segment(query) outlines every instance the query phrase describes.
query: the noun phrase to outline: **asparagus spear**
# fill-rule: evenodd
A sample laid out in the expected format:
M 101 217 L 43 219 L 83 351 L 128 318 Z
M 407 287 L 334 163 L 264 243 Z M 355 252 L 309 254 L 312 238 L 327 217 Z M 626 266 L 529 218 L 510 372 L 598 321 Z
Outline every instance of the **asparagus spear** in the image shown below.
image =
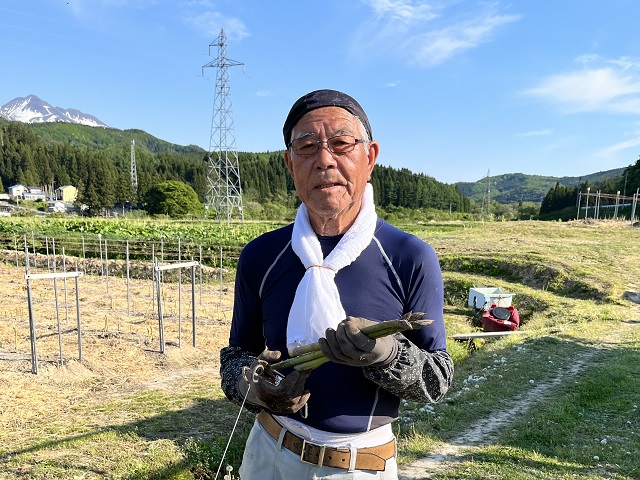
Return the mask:
M 381 322 L 366 327 L 360 330 L 372 339 L 379 338 L 406 330 L 415 330 L 423 328 L 433 323 L 433 320 L 427 320 L 423 319 L 425 313 L 415 313 L 409 312 L 398 319 Z M 298 371 L 305 370 L 310 370 L 319 366 L 329 360 L 320 349 L 320 344 L 317 342 L 312 344 L 299 347 L 295 350 L 295 356 L 288 359 L 271 365 L 271 367 L 277 370 L 282 370 L 286 368 L 291 367 Z

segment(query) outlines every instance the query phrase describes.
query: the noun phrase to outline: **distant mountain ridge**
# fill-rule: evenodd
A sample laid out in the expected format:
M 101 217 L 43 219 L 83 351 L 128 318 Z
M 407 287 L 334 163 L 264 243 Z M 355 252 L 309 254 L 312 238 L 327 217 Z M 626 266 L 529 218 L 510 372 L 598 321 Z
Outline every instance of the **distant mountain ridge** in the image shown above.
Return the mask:
M 533 175 L 518 173 L 513 173 L 486 177 L 476 182 L 461 182 L 455 183 L 463 195 L 479 203 L 489 194 L 490 200 L 503 204 L 508 204 L 521 201 L 541 202 L 549 191 L 556 183 L 568 187 L 575 187 L 587 181 L 591 184 L 601 182 L 609 178 L 621 176 L 626 168 L 619 168 L 582 176 L 570 177 L 560 177 Z
M 78 124 L 96 127 L 107 127 L 109 126 L 93 115 L 87 114 L 75 109 L 66 109 L 53 106 L 34 95 L 29 95 L 26 97 L 18 97 L 5 104 L 0 107 L 0 116 L 9 120 L 18 121 L 25 123 L 47 123 L 60 122 Z
M 73 109 L 65 109 L 54 107 L 34 95 L 19 97 L 0 107 L 0 119 L 32 124 L 39 136 L 51 142 L 59 142 L 78 147 L 101 150 L 128 148 L 133 138 L 137 148 L 141 147 L 152 153 L 171 152 L 181 154 L 205 155 L 206 151 L 195 145 L 181 146 L 170 143 L 137 129 L 121 130 L 110 128 L 96 117 Z M 531 175 L 520 173 L 505 174 L 481 179 L 476 182 L 459 182 L 454 184 L 464 196 L 479 203 L 485 199 L 488 191 L 491 200 L 503 204 L 508 204 L 521 201 L 541 202 L 549 191 L 558 183 L 567 187 L 575 187 L 586 181 L 594 184 L 609 178 L 622 176 L 625 168 L 619 168 L 578 177 L 560 177 Z M 82 130 L 87 126 L 104 128 Z

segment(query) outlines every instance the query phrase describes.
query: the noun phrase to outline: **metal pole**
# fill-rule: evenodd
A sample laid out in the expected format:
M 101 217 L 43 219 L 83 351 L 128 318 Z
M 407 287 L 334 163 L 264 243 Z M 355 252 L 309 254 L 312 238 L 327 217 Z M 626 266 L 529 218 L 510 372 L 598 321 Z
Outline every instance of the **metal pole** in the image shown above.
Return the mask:
M 78 275 L 75 279 L 76 299 L 76 306 L 77 326 L 78 344 L 79 362 L 83 362 L 82 351 L 82 346 L 81 323 L 80 309 L 79 296 L 79 286 Z M 78 265 L 76 260 L 76 273 L 78 273 Z
M 85 276 L 86 274 L 86 257 L 85 242 L 85 238 L 83 233 L 82 238 L 82 247 L 83 267 L 83 272 Z
M 576 220 L 579 220 L 580 216 L 580 210 L 581 202 L 582 192 L 579 192 L 578 194 L 577 207 L 577 216 Z
M 34 268 L 38 269 L 37 268 L 37 259 L 35 243 L 34 236 L 34 231 L 32 230 L 31 232 L 32 244 L 34 260 Z
M 156 279 L 156 275 L 153 265 L 152 268 L 152 312 L 155 311 L 155 293 L 156 287 L 155 283 Z M 155 251 L 155 244 L 152 244 L 152 263 L 154 266 L 156 262 Z
M 57 285 L 57 278 L 55 275 L 53 279 L 54 289 L 55 306 L 56 316 L 56 320 L 58 337 L 59 345 L 59 351 L 60 365 L 63 365 L 64 363 L 62 348 L 62 342 L 60 321 L 59 310 L 58 296 Z M 56 262 L 55 243 L 55 239 L 52 238 L 53 267 L 53 273 L 56 274 Z
M 31 353 L 32 373 L 38 375 L 38 361 L 36 339 L 35 323 L 33 311 L 31 281 L 29 275 L 29 262 L 28 251 L 25 245 L 25 272 L 27 288 L 27 293 L 29 316 L 29 325 L 30 335 Z
M 164 326 L 162 309 L 161 292 L 161 271 L 157 267 L 157 260 L 156 258 L 155 269 L 157 292 L 158 318 L 159 324 L 159 335 L 160 349 L 160 353 L 165 353 L 164 330 Z
M 192 301 L 191 303 L 192 307 L 192 342 L 194 349 L 196 346 L 196 311 L 195 300 L 196 302 L 195 295 L 195 264 L 191 268 L 191 279 Z
M 102 237 L 100 233 L 98 233 L 98 240 L 99 250 L 101 269 L 101 276 L 104 276 L 104 268 L 103 261 L 102 248 L 102 244 L 101 237 Z
M 160 243 L 160 263 L 164 263 L 164 243 L 163 238 L 161 238 Z M 163 273 L 161 272 L 160 272 L 160 278 L 162 281 L 163 277 Z
M 590 192 L 590 187 L 588 187 L 586 197 L 585 216 L 585 221 L 588 217 L 589 200 Z
M 202 297 L 203 283 L 202 254 L 202 245 L 199 245 L 199 283 L 200 287 L 199 294 L 199 302 L 201 306 L 202 304 Z
M 47 262 L 47 272 L 50 273 L 51 269 L 50 263 L 49 252 L 49 244 L 48 237 L 45 237 L 46 248 Z
M 179 328 L 178 337 L 178 346 L 181 347 L 181 282 L 182 270 L 181 267 L 178 271 L 178 330 Z M 182 262 L 181 261 L 181 245 L 180 238 L 178 238 L 178 263 Z
M 16 269 L 19 268 L 18 255 L 18 249 L 17 236 L 18 235 L 14 234 L 14 241 L 15 257 Z M 26 244 L 26 234 L 25 236 L 25 246 Z
M 108 259 L 108 255 L 107 240 L 106 238 L 104 242 L 105 262 L 106 282 L 106 292 L 108 296 L 109 294 L 109 278 Z
M 63 280 L 64 295 L 65 307 L 65 325 L 68 325 L 69 315 L 68 303 L 67 288 L 67 284 L 66 277 L 64 277 Z M 63 245 L 62 250 L 63 271 L 66 272 L 66 262 L 65 249 Z
M 127 238 L 126 243 L 126 275 L 127 297 L 127 315 L 130 316 L 130 269 L 129 246 L 129 241 Z

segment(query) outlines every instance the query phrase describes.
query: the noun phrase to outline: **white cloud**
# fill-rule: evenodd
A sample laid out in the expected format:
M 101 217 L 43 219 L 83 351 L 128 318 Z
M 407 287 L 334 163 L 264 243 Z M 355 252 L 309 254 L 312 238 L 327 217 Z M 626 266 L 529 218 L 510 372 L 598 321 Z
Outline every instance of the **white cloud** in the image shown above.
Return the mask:
M 249 32 L 244 23 L 240 20 L 234 17 L 227 16 L 218 12 L 212 11 L 208 11 L 197 14 L 190 13 L 184 17 L 185 24 L 192 26 L 204 36 L 212 39 L 218 36 L 223 28 L 228 39 L 241 40 L 249 36 Z
M 640 113 L 640 62 L 624 57 L 618 59 L 608 60 L 591 55 L 579 57 L 575 61 L 582 66 L 575 70 L 548 76 L 540 81 L 538 85 L 522 92 L 526 95 L 547 100 L 555 104 L 563 111 L 568 113 L 587 112 L 629 113 L 636 114 Z
M 517 134 L 517 136 L 522 137 L 544 136 L 552 135 L 551 134 L 551 130 L 547 129 L 543 129 L 545 130 L 535 130 Z
M 90 14 L 94 14 L 101 9 L 114 7 L 117 8 L 133 8 L 144 9 L 152 6 L 157 3 L 157 0 L 71 0 L 64 5 L 70 9 L 73 14 L 77 16 L 84 16 Z
M 362 0 L 365 4 L 369 6 L 377 16 L 382 17 L 386 16 L 395 21 L 399 20 L 411 23 L 422 21 L 428 21 L 435 18 L 439 15 L 435 13 L 436 7 L 430 4 L 425 2 L 406 0 Z
M 600 157 L 608 158 L 614 156 L 620 152 L 633 148 L 640 146 L 640 132 L 636 132 L 636 136 L 632 138 L 613 144 L 603 148 L 596 153 Z
M 373 10 L 374 18 L 362 25 L 355 37 L 352 50 L 355 55 L 363 58 L 385 54 L 398 55 L 408 63 L 421 68 L 433 67 L 492 40 L 499 28 L 520 19 L 519 15 L 498 14 L 498 3 L 483 3 L 475 10 L 465 9 L 464 12 L 450 13 L 444 5 L 431 2 L 404 0 L 361 0 Z
M 213 2 L 210 0 L 187 0 L 184 4 L 185 6 L 190 7 L 200 7 L 213 8 Z
M 415 36 L 411 42 L 416 52 L 414 61 L 418 66 L 425 67 L 435 66 L 444 62 L 456 55 L 477 47 L 492 40 L 495 31 L 501 26 L 516 21 L 520 17 L 513 15 L 495 15 L 491 12 L 478 17 L 458 23 L 442 29 Z

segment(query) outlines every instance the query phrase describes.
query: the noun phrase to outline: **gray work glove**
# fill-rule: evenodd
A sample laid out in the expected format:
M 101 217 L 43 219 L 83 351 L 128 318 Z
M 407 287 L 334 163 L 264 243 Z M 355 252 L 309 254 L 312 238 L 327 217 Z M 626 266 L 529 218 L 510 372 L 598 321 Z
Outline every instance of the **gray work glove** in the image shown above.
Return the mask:
M 283 378 L 269 365 L 278 360 L 282 354 L 278 351 L 272 351 L 265 349 L 252 364 L 250 367 L 245 367 L 237 385 L 239 391 L 244 398 L 248 391 L 247 402 L 260 406 L 277 413 L 295 413 L 305 405 L 309 398 L 310 392 L 304 389 L 305 382 L 310 372 L 302 372 L 294 371 Z
M 331 362 L 361 367 L 374 365 L 381 366 L 389 364 L 396 356 L 398 349 L 398 341 L 391 335 L 376 339 L 372 339 L 360 331 L 364 327 L 378 323 L 364 318 L 349 316 L 337 325 L 335 330 L 330 328 L 325 331 L 325 338 L 319 338 L 320 349 Z

